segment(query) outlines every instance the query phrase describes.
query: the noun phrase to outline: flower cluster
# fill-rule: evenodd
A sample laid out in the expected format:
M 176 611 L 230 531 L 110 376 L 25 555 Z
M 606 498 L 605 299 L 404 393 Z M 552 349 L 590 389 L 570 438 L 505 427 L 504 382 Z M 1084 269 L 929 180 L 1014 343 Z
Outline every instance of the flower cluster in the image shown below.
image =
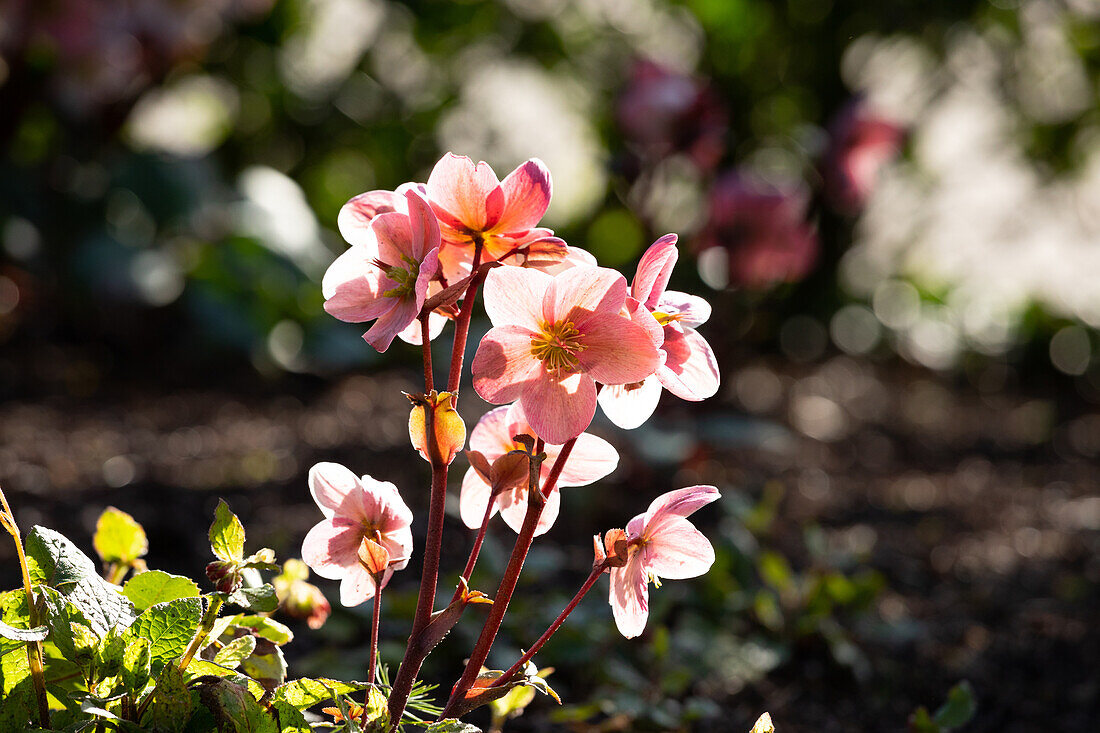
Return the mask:
M 700 401 L 717 393 L 720 377 L 714 352 L 696 329 L 708 320 L 711 308 L 702 298 L 668 289 L 678 255 L 676 234 L 663 235 L 643 254 L 632 282 L 539 225 L 553 191 L 549 172 L 537 158 L 526 161 L 500 181 L 488 164 L 447 153 L 423 183 L 409 182 L 392 191 L 369 191 L 350 200 L 339 213 L 338 227 L 350 246 L 330 267 L 322 284 L 326 311 L 345 322 L 373 322 L 363 338 L 378 351 L 386 351 L 396 337 L 423 348 L 425 392 L 411 395 L 410 441 L 433 471 L 420 594 L 408 646 L 389 695 L 389 715 L 399 720 L 422 660 L 473 603 L 489 603 L 487 595 L 469 587 L 488 524 L 498 512 L 517 539 L 479 638 L 444 710 L 444 717 L 456 717 L 498 698 L 517 685 L 546 685 L 528 672 L 530 659 L 600 576 L 611 574 L 610 601 L 618 628 L 628 638 L 642 633 L 648 616 L 648 586 L 661 578 L 689 578 L 707 571 L 714 559 L 713 548 L 685 517 L 719 497 L 716 487 L 696 486 L 663 494 L 622 529 L 610 530 L 596 546 L 591 576 L 556 622 L 507 672 L 480 675 L 533 540 L 549 531 L 562 511 L 561 487 L 588 486 L 613 472 L 620 458 L 609 442 L 587 432 L 599 404 L 613 424 L 635 429 L 652 415 L 664 390 L 684 400 Z M 393 485 L 323 462 L 310 471 L 310 489 L 325 518 L 306 537 L 301 556 L 319 576 L 341 580 L 340 601 L 354 606 L 374 598 L 370 675 L 374 670 L 380 595 L 393 572 L 406 566 L 412 553 L 411 514 Z M 495 405 L 470 431 L 458 512 L 465 526 L 478 532 L 453 600 L 444 610 L 435 610 L 449 466 L 465 448 L 467 429 L 458 411 L 459 387 L 474 301 L 480 290 L 491 327 L 479 341 L 470 368 L 474 391 Z M 455 322 L 451 366 L 445 391 L 435 389 L 430 343 L 450 320 Z

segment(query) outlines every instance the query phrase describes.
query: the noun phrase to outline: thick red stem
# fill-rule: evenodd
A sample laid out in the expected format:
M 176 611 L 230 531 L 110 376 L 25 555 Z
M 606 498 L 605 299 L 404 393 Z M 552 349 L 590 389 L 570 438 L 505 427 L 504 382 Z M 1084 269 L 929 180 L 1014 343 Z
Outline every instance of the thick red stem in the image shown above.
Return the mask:
M 458 390 L 460 381 L 470 322 L 478 288 L 486 273 L 479 271 L 481 260 L 483 243 L 481 238 L 478 234 L 475 238 L 474 256 L 471 270 L 474 274 L 465 293 L 461 310 L 456 321 L 454 342 L 447 386 L 447 391 L 453 394 Z

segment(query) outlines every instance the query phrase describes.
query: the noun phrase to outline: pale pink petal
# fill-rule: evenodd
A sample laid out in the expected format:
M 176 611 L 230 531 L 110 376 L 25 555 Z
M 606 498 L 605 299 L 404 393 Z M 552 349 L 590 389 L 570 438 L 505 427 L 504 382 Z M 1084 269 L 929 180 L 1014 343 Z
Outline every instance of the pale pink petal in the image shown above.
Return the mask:
M 484 308 L 494 326 L 519 325 L 537 333 L 541 329 L 543 297 L 555 279 L 539 271 L 516 267 L 496 267 L 486 277 L 484 288 Z
M 326 517 L 332 517 L 342 506 L 350 493 L 363 491 L 359 478 L 347 468 L 339 464 L 328 462 L 322 462 L 314 465 L 310 470 L 308 476 L 308 483 L 311 494 L 318 506 Z
M 575 267 L 555 276 L 545 292 L 542 303 L 542 319 L 549 323 L 571 321 L 578 327 L 594 314 L 616 314 L 622 309 L 627 293 L 626 279 L 617 272 L 608 268 Z
M 518 534 L 521 530 L 528 507 L 527 491 L 514 492 L 515 498 L 507 503 L 502 505 L 500 511 L 502 519 L 510 528 Z M 547 498 L 533 536 L 540 536 L 550 530 L 554 524 L 560 512 L 560 492 L 556 490 Z
M 624 310 L 625 315 L 634 323 L 643 329 L 649 336 L 655 347 L 660 348 L 665 339 L 664 329 L 647 307 L 632 296 L 628 296 L 625 301 Z
M 585 486 L 605 477 L 615 470 L 618 464 L 619 457 L 613 446 L 605 440 L 589 433 L 582 433 L 578 438 L 560 475 L 558 485 L 564 487 Z M 552 465 L 558 451 L 554 451 L 555 455 L 551 457 L 551 450 L 546 450 L 547 458 L 543 465 L 546 470 Z
M 483 518 L 487 503 L 491 495 L 491 487 L 477 473 L 473 468 L 469 468 L 464 476 L 460 493 L 459 504 L 460 517 L 467 527 L 473 529 L 479 529 Z M 498 507 L 494 506 L 492 512 L 493 516 L 497 512 Z
M 606 416 L 618 427 L 629 430 L 637 428 L 648 420 L 655 410 L 659 402 L 662 390 L 662 386 L 656 375 L 652 375 L 639 384 L 605 386 L 598 397 L 599 404 Z
M 322 281 L 322 293 L 326 299 L 324 306 L 326 312 L 341 320 L 348 322 L 362 322 L 376 318 L 387 310 L 391 304 L 383 294 L 385 288 L 394 284 L 371 262 L 364 247 L 353 246 L 337 258 L 328 268 Z
M 657 371 L 657 376 L 664 387 L 681 399 L 692 401 L 699 401 L 712 396 L 717 392 L 720 385 L 720 374 L 716 360 L 710 345 L 698 333 L 691 329 L 680 329 L 677 324 L 670 324 L 665 330 L 665 342 L 663 348 L 666 356 L 664 365 Z
M 581 342 L 585 348 L 577 354 L 580 365 L 593 379 L 604 384 L 627 384 L 642 381 L 655 372 L 661 363 L 661 358 L 648 333 L 630 320 L 619 315 L 597 314 L 587 319 L 579 328 L 582 332 Z
M 646 568 L 658 577 L 672 579 L 683 579 L 695 577 L 707 573 L 715 559 L 713 547 L 706 537 L 687 520 L 679 517 L 668 517 L 663 521 L 660 533 L 655 533 L 645 545 L 642 551 Z
M 363 336 L 365 341 L 381 353 L 386 351 L 396 336 L 406 328 L 418 315 L 420 310 L 415 301 L 403 299 L 390 299 L 393 305 L 391 309 L 379 317 Z
M 373 577 L 363 567 L 358 567 L 355 571 L 344 577 L 340 585 L 340 603 L 348 608 L 360 605 L 372 599 L 377 591 Z M 387 569 L 383 577 L 383 588 L 392 574 L 392 570 Z
M 429 290 L 432 280 L 439 270 L 438 257 L 439 248 L 437 247 L 428 251 L 420 262 L 417 279 L 414 287 L 415 299 L 418 314 L 428 296 Z
M 469 437 L 470 449 L 482 453 L 490 463 L 494 460 L 510 450 L 513 442 L 511 428 L 513 424 L 511 416 L 512 405 L 506 405 L 492 409 L 484 414 L 472 430 Z
M 357 551 L 364 535 L 360 525 L 342 518 L 336 520 L 328 519 L 316 524 L 307 534 L 302 545 L 302 559 L 312 570 L 322 577 L 330 579 L 338 579 L 346 575 L 349 568 L 358 565 Z
M 634 638 L 641 634 L 648 620 L 648 580 L 638 556 L 634 554 L 624 567 L 610 569 L 610 589 L 609 602 L 612 608 L 617 627 L 625 638 Z
M 547 274 L 554 276 L 578 266 L 597 267 L 597 260 L 592 254 L 578 247 L 566 245 L 566 258 L 559 262 L 545 266 L 539 266 L 539 270 Z
M 666 290 L 658 302 L 654 310 L 661 312 L 680 316 L 678 322 L 683 326 L 689 328 L 695 328 L 704 323 L 709 319 L 712 309 L 709 303 L 700 297 L 676 291 L 670 291 Z
M 413 550 L 413 541 L 410 527 L 405 527 L 383 534 L 381 538 L 381 543 L 390 554 L 391 560 L 388 570 L 393 571 L 403 569 L 407 566 Z
M 440 231 L 438 221 L 429 204 L 420 194 L 413 190 L 408 190 L 406 196 L 411 234 L 411 243 L 412 257 L 420 262 L 429 250 L 437 249 L 441 244 Z
M 636 274 L 632 284 L 631 295 L 652 310 L 656 304 L 665 290 L 678 257 L 678 252 L 676 246 L 677 234 L 666 234 L 654 242 L 643 255 L 639 262 Z
M 466 228 L 479 233 L 489 229 L 499 220 L 504 204 L 504 193 L 492 168 L 486 162 L 480 162 L 476 165 L 467 157 L 447 153 L 438 161 L 429 177 L 427 184 L 428 198 L 434 210 L 441 221 L 455 228 Z
M 484 336 L 479 344 L 471 366 L 475 391 L 486 401 L 496 404 L 508 403 L 518 399 L 532 379 L 536 379 L 538 372 L 544 372 L 540 361 L 531 354 L 532 331 L 523 327 L 509 325 L 493 328 Z
M 403 341 L 412 345 L 418 346 L 422 345 L 422 332 L 419 319 L 417 317 L 397 336 Z M 433 311 L 429 316 L 428 325 L 428 331 L 429 341 L 433 340 L 439 336 L 449 319 Z
M 651 537 L 661 532 L 666 521 L 675 518 L 684 518 L 717 499 L 721 496 L 715 486 L 698 485 L 665 493 L 658 497 L 651 503 L 643 517 L 645 537 Z M 638 516 L 631 523 L 633 525 Z
M 458 282 L 471 274 L 472 266 L 473 248 L 466 242 L 459 244 L 452 243 L 444 236 L 439 255 L 440 271 L 448 283 Z
M 506 233 L 520 233 L 536 226 L 549 206 L 552 190 L 551 176 L 546 166 L 538 158 L 532 158 L 511 172 L 500 185 L 504 195 L 504 210 L 494 229 Z
M 367 505 L 367 518 L 373 523 L 378 525 L 378 529 L 384 533 L 393 532 L 409 526 L 413 519 L 412 513 L 401 497 L 395 485 L 390 482 L 379 481 L 368 475 L 363 475 L 360 480 L 365 494 L 371 498 Z
M 582 433 L 590 424 L 595 412 L 596 400 L 595 382 L 586 374 L 574 373 L 559 380 L 548 374 L 540 365 L 523 387 L 519 397 L 532 429 L 546 442 L 560 445 Z
M 377 244 L 378 253 L 377 257 L 388 266 L 396 266 L 404 268 L 408 266 L 403 258 L 408 257 L 415 259 L 412 247 L 412 235 L 409 216 L 395 212 L 378 215 L 372 222 L 371 228 L 374 233 Z
M 405 204 L 403 196 L 393 191 L 376 190 L 364 193 L 354 197 L 341 208 L 338 217 L 338 228 L 344 239 L 352 245 L 369 245 L 372 239 L 369 229 L 370 222 L 379 214 L 396 211 L 403 211 Z

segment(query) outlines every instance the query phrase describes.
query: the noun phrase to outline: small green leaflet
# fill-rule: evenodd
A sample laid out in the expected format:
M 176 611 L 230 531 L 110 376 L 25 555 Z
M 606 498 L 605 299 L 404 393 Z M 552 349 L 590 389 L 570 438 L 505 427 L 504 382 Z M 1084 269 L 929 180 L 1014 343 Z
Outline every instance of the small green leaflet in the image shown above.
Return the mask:
M 154 605 L 141 614 L 129 629 L 129 636 L 147 639 L 150 643 L 151 667 L 154 675 L 169 661 L 181 656 L 194 636 L 199 625 L 202 613 L 202 603 L 200 598 L 183 598 Z
M 317 679 L 303 678 L 288 682 L 275 689 L 273 699 L 277 701 L 283 701 L 300 710 L 304 710 L 319 703 L 333 700 L 333 694 L 342 695 L 363 690 L 369 686 L 365 683 L 355 682 L 345 682 L 323 678 Z
M 240 637 L 234 640 L 218 651 L 213 660 L 215 663 L 232 669 L 238 666 L 240 662 L 250 656 L 256 648 L 256 637 L 250 635 Z
M 133 604 L 138 611 L 143 611 L 156 604 L 183 598 L 196 597 L 200 595 L 198 586 L 189 578 L 160 571 L 154 570 L 135 575 L 124 584 L 123 593 Z
M 211 549 L 214 555 L 223 561 L 232 562 L 241 562 L 244 558 L 244 552 L 245 532 L 242 524 L 223 499 L 220 499 L 216 510 L 215 518 L 209 530 L 209 537 Z
M 93 546 L 103 562 L 130 565 L 138 558 L 146 554 L 148 547 L 146 535 L 142 526 L 130 515 L 114 507 L 108 507 L 98 518 L 93 539 Z

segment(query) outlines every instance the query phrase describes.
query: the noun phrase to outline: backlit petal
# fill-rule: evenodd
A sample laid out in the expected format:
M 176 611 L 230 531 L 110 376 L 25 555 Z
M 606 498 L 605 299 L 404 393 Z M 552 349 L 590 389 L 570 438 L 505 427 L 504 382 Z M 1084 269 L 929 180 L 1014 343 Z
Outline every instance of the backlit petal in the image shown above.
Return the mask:
M 560 475 L 558 485 L 564 487 L 585 486 L 605 477 L 614 471 L 618 464 L 619 457 L 613 446 L 603 439 L 589 433 L 582 433 L 578 438 Z M 548 449 L 544 467 L 551 466 L 557 453 L 552 457 Z
M 616 314 L 622 309 L 627 293 L 626 281 L 621 274 L 608 268 L 574 267 L 554 277 L 543 298 L 542 307 L 542 320 L 551 323 L 571 321 L 578 327 L 594 314 Z
M 639 262 L 636 274 L 632 284 L 631 295 L 652 310 L 656 304 L 665 290 L 678 257 L 678 252 L 676 246 L 677 234 L 666 234 L 654 242 L 643 255 Z
M 595 411 L 596 401 L 595 383 L 587 374 L 575 373 L 559 379 L 547 373 L 540 364 L 522 390 L 519 398 L 533 431 L 546 442 L 560 445 L 582 433 L 590 424 Z
M 494 228 L 499 232 L 512 233 L 521 233 L 537 225 L 549 206 L 552 192 L 552 186 L 550 172 L 540 159 L 532 158 L 512 171 L 501 184 L 504 196 L 504 210 Z
M 654 500 L 648 508 L 644 516 L 645 534 L 648 538 L 661 532 L 666 521 L 678 518 L 685 518 L 704 506 L 718 499 L 720 495 L 715 486 L 698 485 L 665 493 Z
M 544 296 L 554 279 L 550 276 L 535 270 L 516 267 L 497 267 L 487 274 L 484 287 L 484 305 L 486 312 L 494 326 L 519 325 L 536 332 L 540 330 L 542 318 L 542 305 Z
M 720 374 L 716 360 L 710 345 L 693 329 L 681 329 L 677 324 L 671 324 L 665 328 L 665 341 L 663 347 L 666 357 L 664 365 L 658 370 L 657 375 L 662 385 L 679 398 L 692 401 L 699 401 L 712 396 L 717 392 L 720 385 Z
M 363 322 L 376 318 L 391 307 L 389 300 L 383 296 L 384 289 L 390 281 L 382 275 L 381 271 L 371 263 L 365 248 L 354 245 L 338 257 L 327 269 L 322 282 L 322 293 L 326 299 L 324 306 L 326 312 L 341 320 L 348 322 Z
M 581 366 L 593 379 L 604 384 L 626 384 L 643 381 L 660 367 L 661 358 L 649 335 L 643 329 L 626 318 L 618 315 L 598 314 L 588 319 L 583 325 L 581 341 L 585 348 L 577 354 Z
M 480 528 L 484 513 L 491 494 L 491 487 L 477 473 L 473 468 L 469 468 L 464 476 L 460 493 L 459 504 L 460 517 L 467 528 L 476 529 Z M 494 505 L 493 514 L 498 510 Z
M 372 238 L 369 229 L 370 222 L 380 214 L 395 211 L 402 211 L 405 205 L 403 196 L 392 191 L 377 190 L 364 193 L 354 197 L 341 208 L 338 217 L 338 227 L 341 234 L 348 243 L 361 246 L 369 244 Z
M 617 426 L 624 429 L 634 429 L 646 422 L 655 410 L 659 402 L 662 390 L 662 386 L 656 375 L 652 375 L 639 384 L 605 386 L 598 398 L 599 404 L 606 416 Z
M 312 570 L 322 577 L 330 579 L 338 579 L 345 576 L 352 567 L 358 564 L 357 551 L 363 536 L 360 525 L 342 519 L 335 521 L 328 519 L 317 524 L 307 534 L 302 545 L 302 559 Z
M 350 470 L 339 464 L 328 462 L 322 462 L 314 465 L 310 470 L 308 476 L 308 483 L 310 492 L 318 506 L 326 517 L 332 517 L 343 505 L 349 493 L 362 490 L 359 478 Z
M 617 627 L 625 638 L 634 638 L 641 634 L 648 620 L 648 594 L 647 579 L 637 555 L 634 555 L 624 567 L 610 569 L 610 592 L 609 599 Z
M 679 517 L 669 517 L 664 520 L 660 532 L 653 535 L 643 548 L 644 562 L 648 570 L 662 578 L 675 579 L 691 578 L 704 574 L 709 570 L 715 559 L 713 547 L 707 538 L 687 520 Z
M 507 403 L 518 399 L 532 379 L 536 378 L 537 373 L 544 371 L 539 361 L 531 353 L 532 331 L 521 326 L 508 325 L 491 329 L 483 338 L 479 344 L 471 366 L 475 391 L 486 401 L 497 404 Z
M 486 162 L 480 162 L 476 165 L 467 157 L 447 153 L 437 163 L 429 177 L 427 184 L 428 199 L 440 220 L 456 228 L 466 228 L 473 231 L 482 232 L 490 228 L 499 220 L 504 204 L 504 193 L 492 168 Z
M 387 350 L 395 337 L 406 328 L 411 322 L 415 320 L 419 312 L 419 308 L 414 300 L 399 299 L 388 299 L 392 304 L 391 309 L 379 317 L 363 336 L 365 341 L 381 353 Z
M 695 328 L 704 323 L 710 318 L 712 307 L 707 301 L 700 297 L 676 291 L 670 291 L 666 290 L 656 305 L 654 309 L 661 312 L 680 316 L 678 323 L 687 328 Z

